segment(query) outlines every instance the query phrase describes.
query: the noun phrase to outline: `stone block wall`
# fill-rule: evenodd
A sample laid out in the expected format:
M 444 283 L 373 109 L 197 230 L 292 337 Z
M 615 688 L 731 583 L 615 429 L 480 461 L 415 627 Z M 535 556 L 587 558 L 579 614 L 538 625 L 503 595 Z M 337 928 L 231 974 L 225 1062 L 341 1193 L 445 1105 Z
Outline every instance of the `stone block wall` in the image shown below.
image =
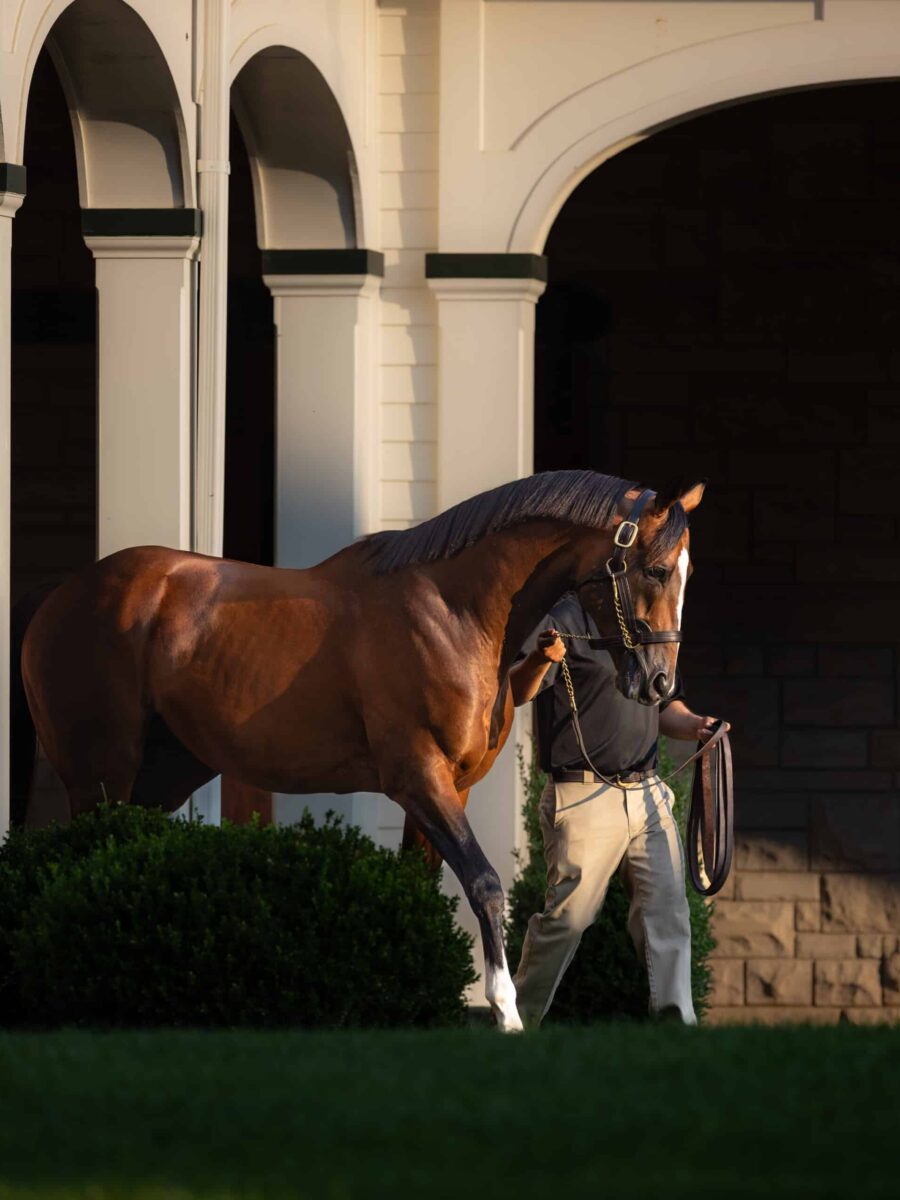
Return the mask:
M 900 275 L 900 246 L 894 233 L 900 138 L 891 116 L 895 84 L 793 94 L 741 105 L 672 128 L 617 156 L 584 182 L 564 208 L 547 244 L 551 283 L 538 309 L 536 459 L 539 467 L 589 466 L 653 484 L 678 476 L 710 479 L 707 496 L 691 522 L 695 571 L 686 596 L 682 671 L 691 705 L 732 720 L 736 773 L 737 839 L 734 875 L 716 903 L 713 1021 L 897 1021 L 900 1017 L 900 675 L 895 634 L 900 560 L 900 496 L 895 477 L 900 441 L 900 321 L 894 280 Z

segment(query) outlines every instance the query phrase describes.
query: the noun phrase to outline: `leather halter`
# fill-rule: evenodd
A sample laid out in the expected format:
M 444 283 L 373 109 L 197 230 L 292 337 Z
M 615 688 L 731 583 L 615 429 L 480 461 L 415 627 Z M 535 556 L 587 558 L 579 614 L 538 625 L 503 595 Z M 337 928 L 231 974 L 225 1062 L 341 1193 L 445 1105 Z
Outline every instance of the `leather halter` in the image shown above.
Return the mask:
M 634 545 L 638 535 L 639 520 L 646 506 L 657 494 L 650 489 L 642 489 L 628 515 L 615 530 L 613 552 L 605 565 L 605 573 L 595 572 L 576 585 L 576 590 L 591 582 L 607 582 L 611 584 L 615 611 L 619 627 L 619 634 L 594 639 L 594 644 L 599 648 L 623 646 L 634 654 L 641 645 L 665 643 L 681 643 L 682 637 L 681 630 L 653 630 L 647 622 L 637 617 L 627 576 L 626 552 Z

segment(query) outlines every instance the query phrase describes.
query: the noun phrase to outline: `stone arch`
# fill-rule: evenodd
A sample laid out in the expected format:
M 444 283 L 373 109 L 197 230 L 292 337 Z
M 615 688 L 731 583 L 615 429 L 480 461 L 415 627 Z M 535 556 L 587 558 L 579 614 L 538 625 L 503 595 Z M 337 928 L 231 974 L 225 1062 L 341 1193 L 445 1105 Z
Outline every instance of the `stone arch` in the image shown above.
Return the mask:
M 896 78 L 899 60 L 892 50 L 897 34 L 897 24 L 886 19 L 854 23 L 822 22 L 762 31 L 701 44 L 648 61 L 582 89 L 545 112 L 520 137 L 515 145 L 517 192 L 507 208 L 505 250 L 540 253 L 557 215 L 578 184 L 607 159 L 669 124 L 762 95 L 827 85 Z
M 303 53 L 283 45 L 272 45 L 256 52 L 239 70 L 232 86 L 232 105 L 249 155 L 254 183 L 259 246 L 265 250 L 351 249 L 364 244 L 355 158 L 348 128 L 338 101 L 321 71 Z M 297 113 L 297 121 L 287 122 L 281 118 L 286 109 Z
M 193 205 L 193 183 L 183 111 L 167 60 L 156 38 L 139 13 L 123 0 L 74 0 L 61 10 L 45 38 L 35 46 L 35 54 L 45 44 L 61 81 L 74 127 L 80 206 L 94 209 L 149 208 L 181 208 Z

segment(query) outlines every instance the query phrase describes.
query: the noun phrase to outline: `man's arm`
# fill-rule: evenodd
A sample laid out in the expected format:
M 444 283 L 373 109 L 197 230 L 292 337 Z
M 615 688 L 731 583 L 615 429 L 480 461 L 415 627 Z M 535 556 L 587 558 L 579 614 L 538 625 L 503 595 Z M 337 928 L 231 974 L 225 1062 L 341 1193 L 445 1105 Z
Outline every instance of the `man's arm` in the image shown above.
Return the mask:
M 697 740 L 704 742 L 711 736 L 712 728 L 718 718 L 706 716 L 700 716 L 692 712 L 682 700 L 673 700 L 659 715 L 659 728 L 661 733 L 670 738 L 693 741 Z M 726 731 L 732 727 L 726 722 Z
M 538 635 L 537 646 L 519 662 L 510 669 L 509 676 L 511 691 L 515 706 L 520 706 L 535 698 L 546 673 L 552 664 L 560 662 L 565 656 L 565 646 L 554 628 Z

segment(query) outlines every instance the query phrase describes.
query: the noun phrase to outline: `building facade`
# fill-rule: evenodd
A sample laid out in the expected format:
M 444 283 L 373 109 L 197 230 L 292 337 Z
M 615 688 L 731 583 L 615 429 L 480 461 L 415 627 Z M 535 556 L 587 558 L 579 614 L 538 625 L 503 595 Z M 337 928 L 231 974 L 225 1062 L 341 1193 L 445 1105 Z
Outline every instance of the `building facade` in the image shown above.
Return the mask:
M 896 206 L 900 155 L 889 112 L 900 64 L 900 0 L 166 0 L 0 0 L 0 401 L 3 425 L 0 530 L 0 612 L 32 586 L 127 545 L 157 543 L 293 566 L 311 565 L 366 531 L 414 524 L 471 494 L 538 468 L 585 466 L 649 480 L 694 471 L 713 480 L 694 535 L 697 572 L 686 610 L 685 676 L 695 706 L 734 719 L 741 829 L 733 890 L 719 902 L 714 1019 L 886 1020 L 900 1012 L 900 678 L 891 630 L 900 510 L 892 476 L 900 407 L 900 364 L 895 347 L 900 257 L 887 213 Z M 514 743 L 470 801 L 473 825 L 506 884 L 522 834 Z M 397 843 L 403 815 L 385 797 L 313 798 L 313 808 L 336 807 L 386 844 Z M 8 776 L 6 690 L 0 699 L 0 780 Z M 304 802 L 277 797 L 276 816 L 290 820 Z M 798 276 L 796 244 L 814 233 Z

